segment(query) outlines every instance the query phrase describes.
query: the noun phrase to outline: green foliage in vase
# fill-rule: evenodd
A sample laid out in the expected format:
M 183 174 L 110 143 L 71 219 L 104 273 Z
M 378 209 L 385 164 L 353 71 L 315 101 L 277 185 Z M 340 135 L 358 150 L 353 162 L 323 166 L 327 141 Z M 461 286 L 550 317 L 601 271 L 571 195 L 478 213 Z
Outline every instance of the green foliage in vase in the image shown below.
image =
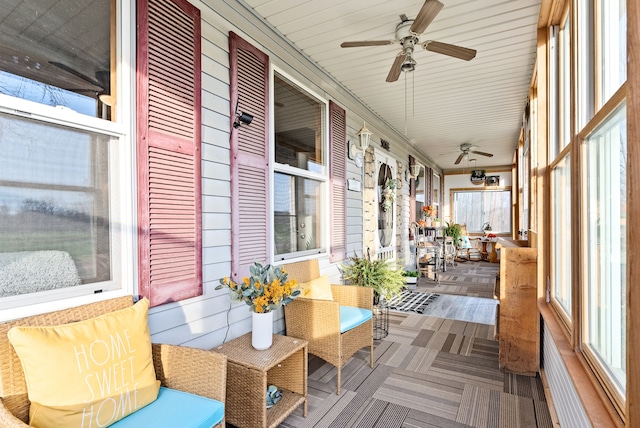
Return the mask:
M 447 223 L 446 227 L 443 230 L 444 237 L 445 236 L 449 236 L 453 238 L 454 245 L 458 245 L 461 238 L 462 230 L 461 226 L 457 224 Z
M 421 274 L 417 271 L 404 271 L 403 274 L 403 276 L 408 277 L 419 277 L 419 274 Z
M 353 285 L 372 288 L 377 295 L 382 297 L 387 300 L 399 295 L 405 284 L 403 267 L 399 264 L 378 259 L 372 260 L 367 257 L 360 257 L 355 254 L 347 262 L 341 265 L 344 280 Z

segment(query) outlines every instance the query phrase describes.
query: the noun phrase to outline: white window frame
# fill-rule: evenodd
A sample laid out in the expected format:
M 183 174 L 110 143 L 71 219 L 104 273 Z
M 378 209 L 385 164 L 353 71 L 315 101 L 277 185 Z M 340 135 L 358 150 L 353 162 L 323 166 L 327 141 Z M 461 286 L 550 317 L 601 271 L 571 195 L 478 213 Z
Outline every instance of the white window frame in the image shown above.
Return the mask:
M 572 303 L 573 299 L 572 278 L 572 250 L 571 229 L 567 230 L 564 223 L 567 214 L 569 217 L 569 222 L 571 222 L 572 209 L 571 202 L 571 192 L 568 193 L 556 194 L 556 182 L 557 178 L 554 174 L 561 163 L 563 167 L 569 168 L 569 174 L 568 178 L 569 186 L 571 186 L 571 170 L 572 166 L 570 149 L 562 152 L 557 161 L 552 164 L 550 169 L 551 193 L 550 197 L 553 202 L 551 205 L 550 227 L 551 243 L 550 271 L 551 301 L 554 307 L 567 327 L 572 326 Z M 566 239 L 568 233 L 569 243 L 563 247 L 568 251 L 568 258 L 565 253 L 558 251 L 555 245 L 558 239 Z M 562 224 L 556 224 L 556 210 L 564 208 L 563 204 L 567 205 L 569 212 L 561 212 L 562 216 Z M 565 292 L 568 296 L 568 305 L 566 305 L 557 298 L 558 292 Z M 558 284 L 558 280 L 568 278 L 565 274 L 568 269 L 568 274 L 569 282 L 565 284 Z M 556 265 L 557 257 L 561 257 L 562 261 L 569 260 L 569 264 L 559 262 L 559 266 Z
M 328 256 L 330 237 L 330 206 L 329 202 L 330 194 L 329 184 L 330 178 L 329 124 L 329 101 L 276 65 L 272 64 L 269 73 L 270 84 L 269 95 L 271 102 L 269 118 L 271 132 L 269 136 L 269 153 L 270 165 L 269 174 L 272 179 L 269 194 L 272 209 L 269 214 L 269 223 L 274 241 L 271 247 L 270 259 L 279 261 L 294 261 L 315 258 L 319 256 Z M 286 165 L 275 163 L 275 110 L 273 106 L 275 102 L 275 78 L 276 74 L 308 96 L 314 99 L 323 106 L 322 117 L 323 140 L 322 147 L 325 161 L 323 174 Z M 275 173 L 281 173 L 313 180 L 321 182 L 321 196 L 324 200 L 319 202 L 323 218 L 320 220 L 322 230 L 320 235 L 321 243 L 319 249 L 275 255 L 275 236 L 274 232 L 275 218 L 274 208 L 275 198 L 275 183 L 273 179 Z
M 390 244 L 387 246 L 383 246 L 379 239 L 378 218 L 378 209 L 380 201 L 377 189 L 379 177 L 379 172 L 381 164 L 385 164 L 390 168 L 392 178 L 397 179 L 397 160 L 391 157 L 386 153 L 381 152 L 380 150 L 374 149 L 375 174 L 374 178 L 375 198 L 376 229 L 375 236 L 375 243 L 376 247 L 375 258 L 391 261 L 396 260 L 397 224 L 397 188 L 392 210 L 393 225 L 392 226 L 393 232 Z
M 110 177 L 110 187 L 115 184 L 110 198 L 120 206 L 119 212 L 110 212 L 112 234 L 119 234 L 117 249 L 111 242 L 111 254 L 113 258 L 120 254 L 110 281 L 100 282 L 81 287 L 94 290 L 105 288 L 104 292 L 78 295 L 77 291 L 70 289 L 60 289 L 3 298 L 11 300 L 12 308 L 0 310 L 0 322 L 67 308 L 119 296 L 136 294 L 137 286 L 137 230 L 135 204 L 136 186 L 136 176 L 134 168 L 135 151 L 135 69 L 130 66 L 125 67 L 121 64 L 135 64 L 135 2 L 116 0 L 116 56 L 117 60 L 116 77 L 119 83 L 116 88 L 116 100 L 130 100 L 130 102 L 117 102 L 115 111 L 116 123 L 78 113 L 69 109 L 53 107 L 6 95 L 0 94 L 0 111 L 10 114 L 14 114 L 48 123 L 109 135 L 119 139 L 119 158 L 114 160 L 112 153 L 109 160 L 110 170 L 117 165 L 119 177 Z M 114 289 L 106 290 L 107 285 L 114 285 Z M 120 180 L 119 185 L 114 181 Z

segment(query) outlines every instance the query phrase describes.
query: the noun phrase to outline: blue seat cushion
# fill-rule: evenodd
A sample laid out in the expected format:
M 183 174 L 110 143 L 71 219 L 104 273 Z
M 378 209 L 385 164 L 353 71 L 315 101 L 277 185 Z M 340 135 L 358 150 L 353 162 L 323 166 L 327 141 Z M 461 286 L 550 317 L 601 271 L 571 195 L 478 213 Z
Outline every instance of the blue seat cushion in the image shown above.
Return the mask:
M 370 310 L 356 307 L 346 306 L 340 306 L 340 332 L 343 333 L 356 327 L 371 319 L 372 317 L 372 311 Z
M 110 426 L 112 428 L 135 427 L 173 428 L 177 427 L 186 428 L 194 427 L 201 428 L 209 428 L 221 422 L 224 416 L 224 404 L 219 401 L 180 391 L 163 387 L 161 386 L 156 400 Z

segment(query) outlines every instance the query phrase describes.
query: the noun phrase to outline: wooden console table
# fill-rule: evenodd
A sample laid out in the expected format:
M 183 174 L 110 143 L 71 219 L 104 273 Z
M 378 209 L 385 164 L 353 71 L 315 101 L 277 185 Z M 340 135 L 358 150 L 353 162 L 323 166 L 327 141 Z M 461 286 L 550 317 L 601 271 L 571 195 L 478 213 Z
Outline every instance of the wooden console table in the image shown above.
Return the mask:
M 269 349 L 261 351 L 255 350 L 251 345 L 251 332 L 213 349 L 217 352 L 227 355 L 227 384 L 225 406 L 225 420 L 237 427 L 276 427 L 301 404 L 303 404 L 303 415 L 307 417 L 308 342 L 304 340 L 280 335 L 273 335 L 273 344 Z M 272 384 L 283 390 L 282 399 L 271 408 L 266 409 L 266 389 Z
M 537 249 L 525 247 L 518 241 L 500 239 L 498 243 L 501 251 L 500 260 L 499 288 L 495 290 L 500 302 L 497 308 L 497 320 L 499 347 L 499 364 L 500 368 L 519 374 L 534 375 L 540 370 L 540 331 L 539 314 L 537 306 Z

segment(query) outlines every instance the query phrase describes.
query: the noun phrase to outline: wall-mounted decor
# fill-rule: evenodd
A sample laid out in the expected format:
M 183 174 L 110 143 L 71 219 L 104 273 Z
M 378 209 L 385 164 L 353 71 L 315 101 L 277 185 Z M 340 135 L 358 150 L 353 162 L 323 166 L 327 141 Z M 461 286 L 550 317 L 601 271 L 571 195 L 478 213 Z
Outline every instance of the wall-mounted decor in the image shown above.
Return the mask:
M 474 184 L 483 184 L 485 181 L 485 171 L 483 170 L 473 170 L 471 174 L 471 182 Z
M 388 152 L 390 149 L 390 144 L 389 142 L 385 140 L 381 140 L 381 144 L 382 148 L 386 149 Z
M 362 183 L 360 181 L 353 179 L 347 179 L 347 184 L 348 190 L 360 192 L 361 190 Z
M 493 176 L 486 176 L 485 180 L 486 186 L 499 186 L 499 176 L 495 175 Z

